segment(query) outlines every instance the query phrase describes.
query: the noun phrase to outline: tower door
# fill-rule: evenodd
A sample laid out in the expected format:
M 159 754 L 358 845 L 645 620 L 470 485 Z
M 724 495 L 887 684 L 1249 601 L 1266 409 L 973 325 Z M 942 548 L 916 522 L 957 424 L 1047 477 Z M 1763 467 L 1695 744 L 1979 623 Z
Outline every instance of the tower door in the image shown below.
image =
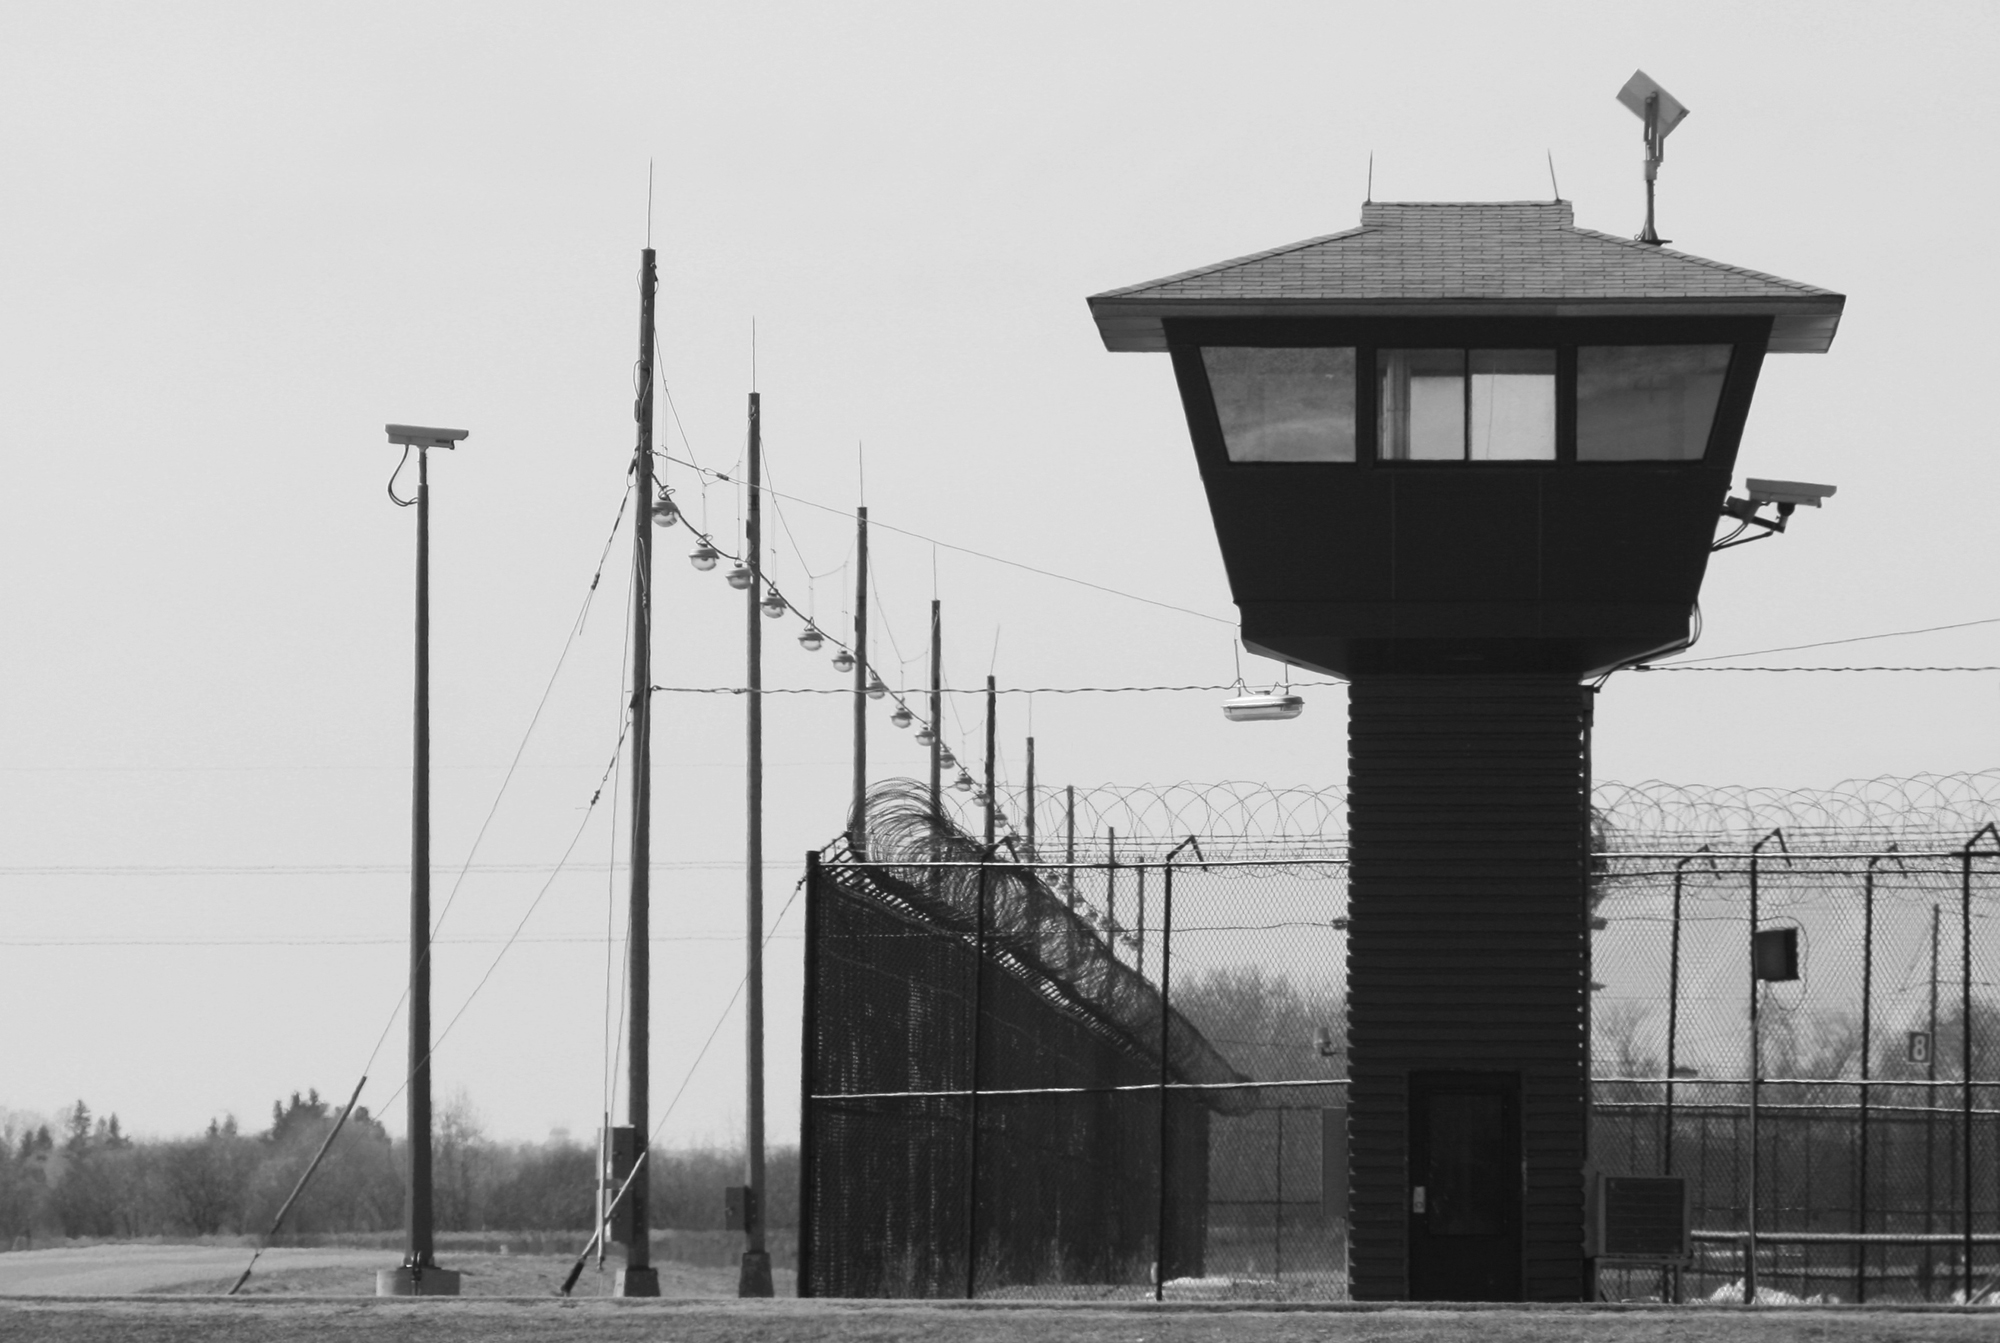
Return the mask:
M 1520 1082 L 1517 1073 L 1417 1073 L 1411 1077 L 1408 1208 L 1410 1233 L 1409 1296 L 1415 1300 L 1520 1301 L 1521 1295 L 1523 1156 L 1520 1131 Z

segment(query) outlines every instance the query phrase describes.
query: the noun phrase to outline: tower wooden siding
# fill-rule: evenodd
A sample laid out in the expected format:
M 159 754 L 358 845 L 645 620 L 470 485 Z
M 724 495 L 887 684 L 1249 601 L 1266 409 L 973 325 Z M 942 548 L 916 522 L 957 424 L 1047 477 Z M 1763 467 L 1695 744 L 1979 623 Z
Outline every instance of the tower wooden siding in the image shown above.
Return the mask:
M 1351 922 L 1349 931 L 1350 1059 L 1351 1293 L 1358 1301 L 1408 1298 L 1409 1078 L 1413 1071 L 1450 1070 L 1518 1073 L 1521 1082 L 1523 1295 L 1528 1300 L 1577 1300 L 1585 1282 L 1581 1237 L 1586 1129 L 1586 997 L 1589 974 L 1587 877 L 1589 692 L 1569 676 L 1360 676 L 1350 691 Z

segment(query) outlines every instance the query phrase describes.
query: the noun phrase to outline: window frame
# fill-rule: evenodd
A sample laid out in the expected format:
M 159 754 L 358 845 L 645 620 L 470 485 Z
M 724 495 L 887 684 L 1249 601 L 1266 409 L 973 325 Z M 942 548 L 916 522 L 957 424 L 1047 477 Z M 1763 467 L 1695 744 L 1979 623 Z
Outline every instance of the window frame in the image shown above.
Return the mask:
M 1198 386 L 1205 424 L 1190 422 L 1203 461 L 1230 472 L 1519 471 L 1562 469 L 1615 473 L 1708 469 L 1735 454 L 1766 348 L 1771 318 L 1523 318 L 1167 319 L 1164 324 L 1184 396 Z M 1379 352 L 1388 349 L 1554 350 L 1556 355 L 1556 449 L 1554 459 L 1388 459 L 1381 457 Z M 1237 462 L 1227 457 L 1216 404 L 1200 351 L 1209 346 L 1352 348 L 1355 352 L 1355 460 L 1351 462 Z M 1728 345 L 1732 351 L 1702 453 L 1690 459 L 1579 461 L 1577 454 L 1577 351 L 1582 346 L 1647 346 L 1651 345 Z
M 1438 466 L 1488 465 L 1544 465 L 1560 461 L 1561 415 L 1564 387 L 1560 349 L 1552 346 L 1381 346 L 1373 349 L 1378 404 L 1374 445 L 1379 457 L 1381 445 L 1381 416 L 1379 403 L 1382 374 L 1379 354 L 1390 349 L 1398 353 L 1449 350 L 1460 355 L 1460 456 L 1456 458 L 1420 457 L 1380 458 L 1397 466 L 1415 461 Z M 1475 371 L 1473 355 L 1502 351 L 1520 351 L 1551 355 L 1552 397 L 1555 414 L 1549 455 L 1519 458 L 1474 457 L 1473 453 L 1475 429 L 1473 412 Z M 1357 352 L 1357 371 L 1361 363 Z

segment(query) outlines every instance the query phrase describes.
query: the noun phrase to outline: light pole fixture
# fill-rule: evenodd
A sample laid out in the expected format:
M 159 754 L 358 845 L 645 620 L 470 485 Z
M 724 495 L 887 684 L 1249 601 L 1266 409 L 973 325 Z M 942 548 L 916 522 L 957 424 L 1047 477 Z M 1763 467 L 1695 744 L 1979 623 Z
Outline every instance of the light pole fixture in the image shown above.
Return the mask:
M 405 449 L 397 475 L 413 450 L 419 463 L 416 495 L 408 500 L 396 495 L 394 475 L 387 490 L 395 504 L 417 508 L 413 741 L 413 780 L 408 1002 L 408 1070 L 405 1087 L 409 1158 L 405 1194 L 406 1251 L 400 1267 L 377 1271 L 378 1296 L 458 1296 L 461 1275 L 436 1265 L 433 1219 L 430 992 L 431 913 L 430 908 L 429 551 L 428 450 L 454 448 L 469 435 L 467 430 L 391 424 L 385 427 L 389 442 Z
M 1294 693 L 1273 691 L 1268 693 L 1249 692 L 1239 684 L 1237 695 L 1224 702 L 1222 707 L 1225 718 L 1233 722 L 1270 721 L 1290 720 L 1299 717 L 1304 708 L 1304 698 Z
M 1349 683 L 1348 1126 L 1349 1284 L 1355 1300 L 1579 1300 L 1595 1294 L 1583 1233 L 1588 1071 L 1590 680 L 1686 648 L 1754 390 L 1768 353 L 1826 351 L 1845 307 L 1841 294 L 1577 227 L 1569 203 L 1370 203 L 1356 227 L 1094 296 L 1088 303 L 1107 349 L 1169 353 L 1246 647 L 1274 660 L 1345 678 Z M 1740 525 L 1762 504 L 1813 503 L 1826 488 L 1762 481 L 1729 515 Z M 1646 92 L 1650 163 L 1678 105 Z M 1239 696 L 1229 717 L 1288 717 L 1284 696 Z

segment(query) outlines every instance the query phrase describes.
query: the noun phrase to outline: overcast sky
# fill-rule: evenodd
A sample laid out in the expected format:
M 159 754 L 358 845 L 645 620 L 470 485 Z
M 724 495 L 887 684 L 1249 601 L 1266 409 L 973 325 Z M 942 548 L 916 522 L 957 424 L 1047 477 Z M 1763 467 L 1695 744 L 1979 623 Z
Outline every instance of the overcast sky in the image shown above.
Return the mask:
M 433 460 L 436 861 L 463 863 L 581 607 L 624 491 L 649 159 L 671 451 L 729 470 L 741 454 L 753 321 L 773 483 L 831 512 L 788 503 L 768 560 L 786 591 L 838 626 L 863 456 L 869 508 L 881 522 L 1219 617 L 1181 615 L 878 532 L 878 663 L 921 683 L 926 601 L 943 598 L 951 682 L 1055 686 L 1229 681 L 1233 613 L 1165 357 L 1104 352 L 1085 295 L 1357 224 L 1371 150 L 1377 200 L 1546 200 L 1550 157 L 1581 225 L 1628 237 L 1642 222 L 1639 124 L 1612 96 L 1641 65 L 1691 108 L 1661 170 L 1660 229 L 1680 249 L 1850 294 L 1833 352 L 1768 361 L 1738 470 L 1840 486 L 1783 539 L 1719 556 L 1704 591 L 1707 655 L 1997 617 L 1991 350 L 1995 8 L 1987 4 L 1447 5 L 97 5 L 0 6 L 0 564 L 0 1106 L 47 1112 L 80 1097 L 144 1133 L 185 1132 L 226 1111 L 259 1125 L 281 1091 L 350 1089 L 389 1019 L 404 977 L 413 515 L 386 500 L 385 420 L 466 426 L 463 450 Z M 629 535 L 623 533 L 478 862 L 448 916 L 437 955 L 436 1018 L 452 1019 L 582 826 L 573 858 L 436 1056 L 440 1098 L 463 1088 L 499 1137 L 589 1132 L 602 1101 L 607 899 L 620 898 L 608 799 L 586 812 L 617 736 Z M 1603 779 L 1798 786 L 1994 766 L 2000 675 L 1683 675 L 1617 676 L 1599 705 L 1595 766 Z M 674 696 L 659 703 L 654 1114 L 688 1081 L 666 1140 L 728 1139 L 741 1117 L 741 1029 L 731 1016 L 696 1070 L 741 964 L 741 700 Z M 1044 782 L 1343 781 L 1344 699 L 1321 689 L 1293 724 L 1228 726 L 1210 694 L 1009 699 L 1001 726 L 1010 778 L 1032 727 Z M 785 907 L 805 853 L 839 830 L 847 791 L 847 703 L 799 695 L 769 707 L 770 909 Z M 657 679 L 678 686 L 740 683 L 742 598 L 687 566 L 678 530 L 658 560 Z M 772 944 L 772 1133 L 795 1134 L 799 908 Z M 2000 664 L 2000 624 L 1763 660 Z M 788 621 L 770 623 L 770 684 L 838 685 Z M 738 500 L 673 477 L 691 515 L 733 532 Z M 916 772 L 922 757 L 876 710 L 878 773 Z M 388 1103 L 401 1065 L 399 1032 L 377 1057 L 365 1102 Z M 947 731 L 969 754 L 977 707 Z

